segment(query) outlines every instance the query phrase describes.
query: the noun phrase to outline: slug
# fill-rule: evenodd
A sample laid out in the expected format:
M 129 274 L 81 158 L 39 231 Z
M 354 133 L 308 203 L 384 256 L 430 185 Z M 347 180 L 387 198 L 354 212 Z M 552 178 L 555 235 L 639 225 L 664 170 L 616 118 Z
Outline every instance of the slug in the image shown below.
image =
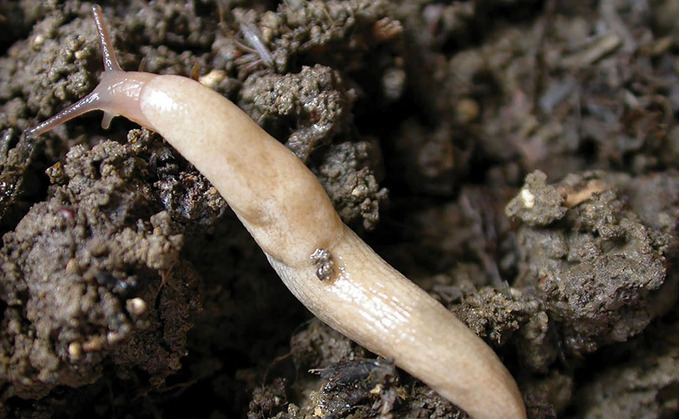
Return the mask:
M 37 136 L 81 114 L 95 110 L 105 111 L 102 126 L 107 129 L 112 118 L 121 115 L 161 135 L 214 185 L 264 252 L 269 262 L 292 293 L 319 319 L 372 352 L 394 360 L 397 365 L 476 418 L 524 418 L 526 414 L 522 397 L 514 380 L 492 349 L 442 305 L 389 265 L 342 222 L 324 190 L 311 171 L 282 144 L 270 136 L 229 100 L 197 82 L 185 77 L 123 71 L 118 63 L 100 6 L 94 5 L 93 12 L 101 46 L 105 70 L 99 85 L 86 97 L 26 132 L 30 136 Z

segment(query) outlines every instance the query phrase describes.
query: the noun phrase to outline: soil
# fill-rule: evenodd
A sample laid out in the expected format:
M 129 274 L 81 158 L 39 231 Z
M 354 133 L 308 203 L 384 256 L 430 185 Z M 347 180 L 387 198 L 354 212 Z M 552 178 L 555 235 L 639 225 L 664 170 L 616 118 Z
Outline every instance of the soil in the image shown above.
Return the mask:
M 679 292 L 677 222 L 679 218 L 679 153 L 678 0 L 571 2 L 558 0 L 382 1 L 165 1 L 101 1 L 124 69 L 194 77 L 232 100 L 303 160 L 319 178 L 341 216 L 387 260 L 450 309 L 497 351 L 521 387 L 530 417 L 671 417 L 679 414 Z M 99 114 L 78 118 L 36 139 L 21 132 L 89 93 L 103 69 L 89 3 L 73 0 L 0 2 L 0 234 L 0 417 L 76 417 L 421 418 L 466 417 L 460 410 L 386 360 L 378 358 L 317 321 L 285 290 L 263 255 L 214 188 L 159 136 L 118 117 L 107 132 L 99 127 Z

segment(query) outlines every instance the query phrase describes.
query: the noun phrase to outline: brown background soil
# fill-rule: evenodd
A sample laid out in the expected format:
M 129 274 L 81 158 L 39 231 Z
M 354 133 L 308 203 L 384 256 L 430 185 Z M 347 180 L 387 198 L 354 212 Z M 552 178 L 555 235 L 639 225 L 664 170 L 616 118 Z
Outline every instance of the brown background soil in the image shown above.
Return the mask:
M 266 130 L 290 147 L 318 176 L 344 221 L 362 235 L 383 257 L 452 310 L 497 351 L 519 383 L 531 417 L 669 417 L 679 412 L 679 311 L 677 307 L 677 220 L 679 216 L 679 142 L 678 1 L 605 0 L 588 2 L 522 0 L 430 1 L 166 1 L 102 1 L 124 69 L 197 77 L 238 104 Z M 21 132 L 84 96 L 96 85 L 102 65 L 88 2 L 26 0 L 0 3 L 0 229 L 0 404 L 2 417 L 408 417 L 452 417 L 465 415 L 412 378 L 319 323 L 284 288 L 253 241 L 212 186 L 160 137 L 119 118 L 108 132 L 99 128 L 99 114 L 79 118 L 35 140 Z M 271 52 L 269 60 L 251 49 L 246 38 L 254 33 Z

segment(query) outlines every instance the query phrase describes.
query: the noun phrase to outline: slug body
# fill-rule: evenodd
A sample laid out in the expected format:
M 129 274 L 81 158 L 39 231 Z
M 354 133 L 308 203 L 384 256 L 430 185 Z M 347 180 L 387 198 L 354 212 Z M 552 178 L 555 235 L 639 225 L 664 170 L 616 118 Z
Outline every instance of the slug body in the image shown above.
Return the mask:
M 396 364 L 475 417 L 482 418 L 521 418 L 526 416 L 522 397 L 512 377 L 492 350 L 443 306 L 385 262 L 341 221 L 322 187 L 309 169 L 284 146 L 270 136 L 229 100 L 188 78 L 136 72 L 123 72 L 117 63 L 100 8 L 93 6 L 95 22 L 99 31 L 106 71 L 98 87 L 85 98 L 29 131 L 28 135 L 39 135 L 76 116 L 94 110 L 103 110 L 105 114 L 102 126 L 107 127 L 112 117 L 121 115 L 159 133 L 204 175 L 216 187 L 265 253 L 270 263 L 290 290 L 313 313 L 327 324 L 371 351 L 394 360 Z

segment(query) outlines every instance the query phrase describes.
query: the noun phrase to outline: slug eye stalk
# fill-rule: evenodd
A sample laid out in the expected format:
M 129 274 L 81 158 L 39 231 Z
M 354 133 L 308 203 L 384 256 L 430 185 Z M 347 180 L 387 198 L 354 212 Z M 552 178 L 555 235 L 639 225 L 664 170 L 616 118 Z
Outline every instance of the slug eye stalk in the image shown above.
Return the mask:
M 112 116 L 121 115 L 159 133 L 215 186 L 262 249 L 270 263 L 289 289 L 309 310 L 326 323 L 374 353 L 393 359 L 396 364 L 477 418 L 524 418 L 525 410 L 521 395 L 512 377 L 492 350 L 443 306 L 385 262 L 341 221 L 324 190 L 311 171 L 284 146 L 266 133 L 233 103 L 199 83 L 184 77 L 122 71 L 117 62 L 99 6 L 92 6 L 103 52 L 105 72 L 100 83 L 90 95 L 46 121 L 29 130 L 28 135 L 39 135 L 83 113 L 98 109 L 105 112 L 103 126 L 107 127 Z
M 144 84 L 155 75 L 147 73 L 123 71 L 119 64 L 100 5 L 93 5 L 92 10 L 101 48 L 104 67 L 104 71 L 101 81 L 94 90 L 85 97 L 48 119 L 25 131 L 27 136 L 38 136 L 68 121 L 91 111 L 100 110 L 105 111 L 101 124 L 103 129 L 108 129 L 113 118 L 120 115 L 124 115 L 129 119 L 143 126 L 149 127 L 149 122 L 145 118 L 137 105 Z

